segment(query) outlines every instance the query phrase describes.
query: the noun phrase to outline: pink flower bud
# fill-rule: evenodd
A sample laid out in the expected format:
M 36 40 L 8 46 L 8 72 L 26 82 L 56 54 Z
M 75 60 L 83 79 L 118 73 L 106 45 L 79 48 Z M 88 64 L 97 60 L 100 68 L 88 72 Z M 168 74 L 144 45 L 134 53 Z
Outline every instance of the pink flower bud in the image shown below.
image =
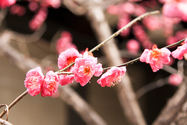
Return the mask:
M 175 74 L 173 74 L 169 76 L 168 82 L 169 84 L 177 86 L 181 84 L 183 80 L 183 79 L 182 75 L 181 75 L 177 73 Z

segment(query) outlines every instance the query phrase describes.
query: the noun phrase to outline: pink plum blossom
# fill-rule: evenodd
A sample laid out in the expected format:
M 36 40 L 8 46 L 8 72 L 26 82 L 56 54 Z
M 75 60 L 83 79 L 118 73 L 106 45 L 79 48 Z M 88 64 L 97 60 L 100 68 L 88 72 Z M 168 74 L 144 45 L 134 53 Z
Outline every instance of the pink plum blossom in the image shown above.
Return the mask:
M 185 53 L 186 55 L 187 51 L 187 39 L 183 42 L 185 43 L 181 46 L 177 47 L 177 49 L 172 52 L 172 56 L 176 59 L 182 60 Z
M 59 75 L 59 82 L 62 86 L 65 85 L 70 84 L 68 83 L 73 83 L 74 77 L 74 75 L 67 75 L 61 74 L 63 75 Z
M 80 83 L 81 86 L 85 86 L 90 80 L 93 75 L 97 76 L 97 77 L 101 75 L 103 71 L 102 66 L 99 62 L 99 64 L 97 64 L 97 58 L 91 56 L 87 56 L 87 58 L 76 58 L 75 60 L 75 64 L 71 71 L 74 73 L 74 77 L 75 81 Z
M 47 73 L 45 77 L 42 85 L 42 89 L 41 94 L 43 97 L 47 96 L 51 96 L 57 91 L 59 82 L 58 77 L 59 76 L 52 71 L 51 71 L 47 72 Z
M 76 61 L 74 60 L 77 58 L 81 58 L 82 56 L 76 49 L 72 48 L 70 49 L 68 49 L 60 54 L 58 60 L 58 66 L 61 70 L 62 69 L 66 67 L 70 64 Z M 66 85 L 70 83 L 73 83 L 74 75 L 66 75 L 62 74 L 60 75 L 59 76 L 59 83 L 62 85 Z M 72 67 L 66 70 L 67 71 L 73 72 L 72 71 L 72 69 L 73 65 Z
M 42 72 L 40 67 L 38 67 L 33 69 L 32 69 L 27 72 L 26 77 L 24 82 L 25 86 L 27 89 L 28 93 L 32 96 L 38 95 L 41 91 L 41 87 L 43 83 L 44 77 L 43 73 Z
M 16 0 L 0 0 L 0 8 L 2 8 L 2 9 L 10 6 L 16 3 Z
M 146 49 L 144 51 L 140 57 L 140 61 L 142 62 L 146 62 L 146 63 L 150 64 L 151 67 L 153 71 L 154 72 L 158 71 L 160 68 L 161 70 L 164 64 L 168 64 L 170 61 L 170 56 L 171 52 L 166 48 L 158 49 L 156 45 L 155 44 L 152 46 L 152 50 Z
M 102 75 L 100 79 L 97 80 L 98 84 L 99 84 L 103 87 L 107 86 L 108 87 L 112 87 L 114 86 L 121 81 L 121 77 L 125 74 L 126 70 L 126 67 L 112 67 L 112 68 L 107 71 L 107 72 Z
M 76 58 L 79 58 L 83 56 L 80 54 L 79 53 L 76 49 L 72 48 L 71 48 L 69 49 L 68 49 L 65 51 L 61 53 L 60 54 L 58 58 L 58 67 L 61 69 L 65 68 L 65 67 L 74 62 Z
M 177 73 L 175 74 L 173 74 L 169 76 L 168 83 L 172 85 L 176 85 L 177 86 L 181 84 L 183 80 L 183 76 Z

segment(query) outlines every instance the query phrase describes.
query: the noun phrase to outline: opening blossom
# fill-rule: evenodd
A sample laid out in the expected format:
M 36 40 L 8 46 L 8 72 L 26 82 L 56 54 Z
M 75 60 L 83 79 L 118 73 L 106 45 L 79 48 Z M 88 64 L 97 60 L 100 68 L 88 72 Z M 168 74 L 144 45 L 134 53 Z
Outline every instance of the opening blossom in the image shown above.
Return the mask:
M 159 49 L 158 50 L 157 45 L 154 44 L 152 47 L 152 50 L 146 49 L 144 51 L 140 57 L 140 61 L 143 62 L 149 63 L 153 71 L 154 72 L 158 71 L 160 68 L 161 70 L 164 64 L 168 64 L 170 61 L 170 56 L 171 52 L 166 48 Z
M 187 51 L 187 39 L 186 39 L 183 44 L 182 46 L 177 47 L 177 49 L 176 50 L 172 52 L 172 56 L 177 59 L 182 60 L 185 53 L 186 55 Z
M 77 58 L 79 58 L 83 56 L 80 54 L 79 53 L 76 49 L 72 48 L 70 49 L 68 49 L 60 54 L 58 60 L 58 65 L 59 69 L 63 69 L 64 68 L 70 64 L 76 61 L 74 60 Z M 74 75 L 66 75 L 62 74 L 60 75 L 59 76 L 59 81 L 61 85 L 65 85 L 71 83 L 73 83 Z M 67 71 L 73 72 L 71 71 L 73 70 L 71 70 L 73 66 L 72 67 L 66 70 Z
M 102 66 L 102 64 L 97 64 L 97 58 L 94 57 L 89 55 L 90 54 L 86 51 L 83 55 L 83 58 L 76 58 L 75 60 L 75 64 L 73 68 L 72 69 L 73 74 L 74 72 L 74 77 L 75 81 L 80 83 L 81 86 L 85 86 L 90 80 L 93 75 L 98 77 L 99 76 L 101 75 L 103 71 Z
M 27 72 L 26 77 L 24 82 L 26 89 L 27 87 L 27 92 L 32 96 L 38 95 L 41 91 L 42 84 L 43 82 L 44 76 L 42 72 L 40 67 L 39 67 L 32 69 Z
M 47 96 L 51 96 L 57 91 L 59 82 L 58 81 L 58 75 L 53 72 L 54 71 L 51 71 L 47 72 L 47 73 L 45 77 L 44 76 L 44 81 L 43 81 L 41 94 L 43 97 Z
M 103 87 L 107 86 L 108 87 L 112 87 L 114 86 L 121 81 L 121 77 L 125 74 L 126 70 L 126 67 L 112 67 L 112 68 L 107 71 L 107 72 L 102 75 L 100 79 L 97 80 L 98 84 L 99 84 Z
M 83 56 L 80 54 L 79 53 L 76 49 L 72 48 L 69 49 L 65 50 L 64 52 L 60 53 L 58 60 L 58 66 L 61 70 L 62 69 L 66 67 L 70 64 L 74 62 L 76 58 L 79 58 Z

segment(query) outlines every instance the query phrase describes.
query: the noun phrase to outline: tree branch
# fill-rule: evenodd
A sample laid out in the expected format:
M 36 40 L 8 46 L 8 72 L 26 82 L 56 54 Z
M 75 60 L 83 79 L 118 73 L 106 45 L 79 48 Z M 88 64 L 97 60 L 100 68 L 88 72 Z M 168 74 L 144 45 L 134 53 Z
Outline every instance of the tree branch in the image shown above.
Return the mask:
M 63 93 L 64 96 L 63 97 L 61 93 L 61 97 L 65 102 L 66 103 L 74 108 L 77 113 L 81 115 L 84 121 L 89 124 L 94 123 L 94 125 L 98 124 L 101 125 L 106 125 L 106 123 L 102 119 L 91 107 L 91 106 L 84 101 L 74 90 L 67 86 L 65 86 L 63 87 L 65 88 L 61 87 L 60 92 Z M 15 49 L 8 44 L 11 38 L 12 34 L 12 32 L 3 32 L 0 38 L 0 55 L 6 57 L 7 57 L 13 61 L 15 65 L 19 67 L 22 70 L 27 72 L 29 70 L 36 67 L 40 66 L 40 65 L 30 58 L 25 57 L 24 55 L 20 53 Z M 86 106 L 81 108 L 80 108 L 79 104 L 81 102 L 84 106 Z M 67 96 L 72 98 L 69 100 L 65 99 Z M 14 103 L 9 104 L 12 105 L 11 108 L 13 105 Z M 76 108 L 78 107 L 81 109 L 78 109 Z M 73 102 L 73 106 L 72 104 L 71 102 Z M 4 113 L 5 112 L 1 113 L 4 114 Z M 80 111 L 83 110 L 85 111 Z M 73 94 L 73 98 L 72 96 Z M 84 109 L 85 108 L 87 109 Z M 82 113 L 83 112 L 85 113 Z M 91 115 L 88 115 L 89 114 Z
M 187 99 L 187 85 L 186 83 L 182 83 L 182 84 L 178 90 L 174 95 L 168 102 L 163 110 L 158 117 L 154 122 L 153 125 L 167 125 L 171 123 L 174 119 L 178 112 L 182 109 L 182 105 L 184 104 Z

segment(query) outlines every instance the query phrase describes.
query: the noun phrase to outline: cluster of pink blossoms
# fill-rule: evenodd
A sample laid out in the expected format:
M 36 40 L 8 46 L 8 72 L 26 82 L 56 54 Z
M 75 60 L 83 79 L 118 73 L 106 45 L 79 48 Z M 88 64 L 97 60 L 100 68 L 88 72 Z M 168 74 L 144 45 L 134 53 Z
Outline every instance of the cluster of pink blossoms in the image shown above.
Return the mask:
M 24 83 L 27 90 L 30 95 L 34 96 L 40 93 L 41 92 L 42 97 L 47 96 L 51 96 L 57 91 L 58 87 L 59 84 L 64 85 L 66 85 L 70 83 L 73 83 L 73 80 L 80 83 L 81 86 L 85 86 L 90 80 L 93 76 L 99 77 L 103 72 L 102 64 L 101 64 L 97 62 L 97 58 L 93 56 L 94 55 L 87 50 L 82 54 L 79 53 L 76 49 L 72 48 L 70 48 L 60 53 L 58 60 L 58 65 L 59 69 L 63 70 L 70 73 L 66 74 L 60 73 L 58 72 L 56 73 L 52 71 L 48 71 L 45 76 L 43 75 L 40 67 L 38 67 L 27 72 L 26 77 Z M 162 68 L 164 64 L 168 64 L 170 61 L 170 56 L 171 54 L 174 58 L 181 59 L 185 56 L 183 55 L 187 53 L 187 38 L 183 43 L 183 45 L 178 47 L 175 51 L 171 52 L 166 48 L 164 48 L 158 49 L 156 45 L 155 44 L 152 46 L 152 50 L 146 48 L 140 57 L 140 61 L 143 62 L 149 63 L 152 69 L 154 73 L 155 72 Z M 108 86 L 106 87 L 111 87 L 121 81 L 121 77 L 125 74 L 126 70 L 126 67 L 112 67 L 112 68 L 102 75 L 100 79 L 97 80 L 98 84 L 99 84 L 103 87 Z M 68 65 L 73 63 L 74 61 L 74 65 L 68 68 L 66 68 Z M 171 83 L 174 84 L 178 84 L 176 83 Z
M 178 47 L 175 51 L 171 52 L 166 48 L 158 49 L 156 45 L 155 44 L 152 46 L 152 50 L 146 49 L 144 51 L 140 57 L 140 61 L 142 62 L 146 62 L 146 63 L 150 64 L 151 68 L 152 68 L 153 72 L 155 72 L 162 68 L 164 64 L 168 64 L 170 61 L 170 55 L 172 55 L 175 59 L 179 59 L 179 60 L 183 59 L 183 57 L 187 52 L 187 38 L 183 43 L 183 45 Z
M 52 72 L 54 71 L 48 71 L 45 77 L 44 75 L 43 75 L 40 67 L 38 67 L 27 72 L 26 77 L 24 82 L 25 86 L 26 87 L 29 94 L 33 96 L 37 95 L 41 92 L 42 97 L 47 96 L 52 96 L 57 90 L 59 84 L 63 86 L 73 82 L 73 80 L 80 83 L 81 86 L 85 86 L 90 80 L 93 76 L 99 77 L 103 72 L 102 64 L 101 64 L 97 62 L 97 58 L 92 55 L 93 54 L 87 51 L 87 50 L 82 54 L 79 53 L 76 49 L 72 48 L 64 51 L 59 55 L 58 61 L 58 65 L 59 69 L 64 70 L 66 71 L 64 72 L 69 72 L 69 74 L 57 73 Z M 113 86 L 119 82 L 126 71 L 126 67 L 112 67 L 112 68 L 102 75 L 98 82 L 102 87 L 106 87 L 105 86 L 109 87 Z M 65 69 L 69 64 L 73 63 L 74 62 L 76 63 L 75 64 L 69 68 Z
M 58 83 L 58 78 L 57 74 L 56 74 L 52 71 L 47 72 L 46 76 L 44 76 L 42 72 L 40 67 L 36 67 L 38 68 L 31 69 L 31 70 L 27 72 L 26 77 L 24 82 L 25 86 L 26 87 L 29 94 L 33 96 L 38 95 L 41 91 L 41 94 L 43 97 L 48 96 L 52 96 L 57 90 L 59 82 Z

